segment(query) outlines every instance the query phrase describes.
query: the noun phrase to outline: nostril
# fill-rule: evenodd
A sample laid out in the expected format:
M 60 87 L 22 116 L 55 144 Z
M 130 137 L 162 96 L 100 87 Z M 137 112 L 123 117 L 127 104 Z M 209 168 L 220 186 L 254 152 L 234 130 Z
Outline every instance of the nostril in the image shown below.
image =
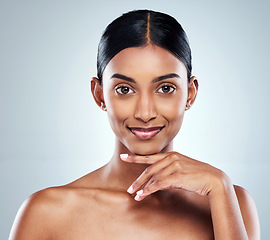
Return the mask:
M 153 119 L 157 117 L 157 113 L 155 105 L 155 103 L 152 98 L 152 97 L 146 94 L 144 94 L 139 97 L 135 110 L 134 115 L 135 119 L 139 119 L 144 122 L 148 122 Z
M 140 120 L 146 123 L 150 121 L 151 120 L 155 119 L 157 117 L 157 113 L 154 111 L 137 111 L 134 115 L 135 118 Z

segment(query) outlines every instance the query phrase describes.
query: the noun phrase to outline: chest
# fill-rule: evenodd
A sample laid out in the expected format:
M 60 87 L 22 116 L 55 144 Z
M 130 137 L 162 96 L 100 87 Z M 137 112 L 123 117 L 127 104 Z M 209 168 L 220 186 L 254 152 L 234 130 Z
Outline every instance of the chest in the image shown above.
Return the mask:
M 188 206 L 178 207 L 150 206 L 126 204 L 122 203 L 114 204 L 95 203 L 83 208 L 79 206 L 68 213 L 63 220 L 58 229 L 58 235 L 56 239 L 66 239 L 64 240 L 79 239 L 83 240 L 90 239 L 115 239 L 142 240 L 146 239 L 149 240 L 153 239 L 157 240 L 162 239 L 197 239 L 206 240 L 213 239 L 213 233 L 210 213 L 199 209 Z

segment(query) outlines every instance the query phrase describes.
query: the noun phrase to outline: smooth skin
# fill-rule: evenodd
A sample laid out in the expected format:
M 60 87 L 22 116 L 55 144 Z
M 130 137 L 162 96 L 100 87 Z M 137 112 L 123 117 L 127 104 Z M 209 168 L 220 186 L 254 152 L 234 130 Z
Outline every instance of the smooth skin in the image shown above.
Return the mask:
M 103 167 L 65 186 L 50 188 L 35 193 L 23 204 L 16 217 L 10 236 L 10 240 L 32 240 L 106 239 L 152 240 L 167 239 L 233 240 L 260 239 L 259 222 L 256 207 L 250 195 L 245 189 L 233 185 L 227 175 L 220 170 L 210 165 L 188 157 L 173 151 L 173 140 L 181 127 L 185 112 L 190 108 L 195 101 L 198 89 L 198 80 L 193 76 L 188 83 L 186 68 L 182 62 L 169 52 L 155 45 L 148 45 L 143 47 L 129 48 L 123 50 L 112 59 L 104 70 L 102 86 L 97 78 L 92 79 L 91 88 L 95 101 L 100 108 L 107 112 L 110 124 L 115 134 L 115 151 L 110 161 Z M 145 139 L 145 134 L 137 134 L 136 129 L 150 129 L 148 128 L 161 129 L 156 133 Z

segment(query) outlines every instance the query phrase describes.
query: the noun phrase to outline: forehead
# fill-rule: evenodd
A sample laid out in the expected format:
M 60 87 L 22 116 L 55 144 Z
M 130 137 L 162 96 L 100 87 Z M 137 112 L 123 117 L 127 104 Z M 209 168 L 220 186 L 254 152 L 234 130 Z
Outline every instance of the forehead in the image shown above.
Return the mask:
M 175 73 L 179 74 L 182 79 L 187 79 L 187 71 L 183 63 L 170 52 L 162 48 L 155 45 L 149 45 L 142 47 L 137 47 L 127 48 L 121 51 L 113 57 L 106 67 L 103 73 L 103 79 L 105 80 L 111 77 L 113 74 L 118 73 L 131 77 L 135 78 L 152 78 L 160 76 L 171 73 Z

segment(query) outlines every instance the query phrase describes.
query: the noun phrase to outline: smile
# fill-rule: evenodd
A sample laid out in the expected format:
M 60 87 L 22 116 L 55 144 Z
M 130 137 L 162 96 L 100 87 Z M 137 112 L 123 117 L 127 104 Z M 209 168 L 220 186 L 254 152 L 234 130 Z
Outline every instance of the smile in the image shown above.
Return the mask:
M 129 130 L 137 137 L 143 140 L 147 140 L 157 135 L 164 127 L 163 125 L 162 127 L 158 127 L 144 128 L 130 127 L 130 128 L 128 127 Z

